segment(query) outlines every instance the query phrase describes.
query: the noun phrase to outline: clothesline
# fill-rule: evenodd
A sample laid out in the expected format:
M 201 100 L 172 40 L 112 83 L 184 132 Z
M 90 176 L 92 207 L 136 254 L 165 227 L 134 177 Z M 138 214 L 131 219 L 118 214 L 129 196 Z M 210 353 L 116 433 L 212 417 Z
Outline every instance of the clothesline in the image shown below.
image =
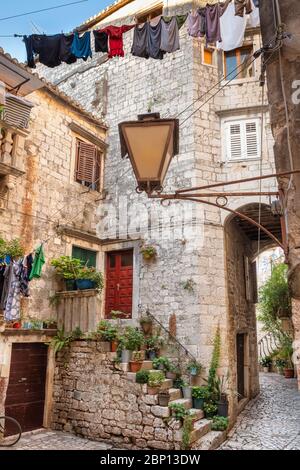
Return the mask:
M 58 66 L 62 63 L 73 64 L 79 59 L 86 60 L 93 55 L 92 49 L 91 32 L 94 36 L 94 53 L 108 53 L 108 58 L 119 57 L 124 57 L 123 35 L 128 31 L 134 28 L 133 42 L 131 49 L 131 55 L 143 58 L 163 59 L 165 54 L 174 52 L 180 49 L 179 31 L 186 21 L 189 36 L 196 38 L 206 38 L 206 44 L 214 44 L 219 49 L 227 51 L 240 47 L 243 43 L 248 19 L 251 26 L 255 27 L 259 25 L 259 9 L 256 5 L 258 0 L 227 0 L 223 3 L 208 4 L 204 7 L 183 15 L 165 16 L 159 16 L 142 24 L 127 24 L 120 26 L 111 25 L 100 29 L 88 29 L 83 32 L 76 31 L 69 34 L 62 33 L 53 35 L 35 34 L 23 37 L 26 46 L 28 66 L 35 68 L 35 56 L 39 56 L 40 63 L 52 68 Z

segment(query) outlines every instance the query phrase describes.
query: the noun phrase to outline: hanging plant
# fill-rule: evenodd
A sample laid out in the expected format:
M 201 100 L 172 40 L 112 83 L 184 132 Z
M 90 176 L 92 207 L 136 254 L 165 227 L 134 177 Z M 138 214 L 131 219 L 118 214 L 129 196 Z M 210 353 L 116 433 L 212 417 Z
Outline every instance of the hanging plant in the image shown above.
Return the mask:
M 155 247 L 151 245 L 146 245 L 142 247 L 140 251 L 143 256 L 143 257 L 145 260 L 149 260 L 154 259 L 157 255 L 157 251 Z

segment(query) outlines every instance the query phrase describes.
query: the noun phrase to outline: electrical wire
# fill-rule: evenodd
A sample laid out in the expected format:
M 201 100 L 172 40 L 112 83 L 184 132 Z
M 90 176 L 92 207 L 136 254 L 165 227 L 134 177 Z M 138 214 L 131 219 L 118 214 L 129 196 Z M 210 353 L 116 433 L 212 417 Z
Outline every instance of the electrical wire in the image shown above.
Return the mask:
M 60 8 L 85 2 L 89 1 L 87 0 L 77 0 L 77 1 L 55 6 L 37 10 L 10 16 L 6 17 L 0 18 L 0 21 L 3 21 L 20 17 L 26 16 L 37 13 L 53 10 Z

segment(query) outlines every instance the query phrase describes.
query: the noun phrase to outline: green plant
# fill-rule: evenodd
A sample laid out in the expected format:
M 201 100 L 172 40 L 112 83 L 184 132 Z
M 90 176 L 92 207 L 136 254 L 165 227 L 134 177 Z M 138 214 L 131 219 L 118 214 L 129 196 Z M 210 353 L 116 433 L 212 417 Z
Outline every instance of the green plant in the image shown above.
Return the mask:
M 205 402 L 203 408 L 206 414 L 207 415 L 211 416 L 216 414 L 218 409 L 217 405 L 213 402 L 211 401 Z
M 78 340 L 83 338 L 84 334 L 80 328 L 80 327 L 77 326 L 72 332 L 71 335 L 71 340 Z
M 146 370 L 141 370 L 136 373 L 136 382 L 140 384 L 148 384 L 149 377 L 150 373 L 150 371 Z
M 59 294 L 55 294 L 51 296 L 49 296 L 49 306 L 52 307 L 57 307 L 61 302 L 61 296 L 57 295 Z
M 104 284 L 103 276 L 101 272 L 97 271 L 94 267 L 90 267 L 84 266 L 79 269 L 77 275 L 78 277 L 75 279 L 84 279 L 92 281 L 95 285 L 95 288 L 99 291 L 97 292 L 102 292 L 102 291 Z
M 163 338 L 158 335 L 152 335 L 154 336 L 147 337 L 145 340 L 145 344 L 148 350 L 151 351 L 157 351 L 163 346 L 164 342 Z
M 115 326 L 109 323 L 108 323 L 102 333 L 102 336 L 105 341 L 110 341 L 108 342 L 116 341 L 118 338 L 118 328 Z
M 98 338 L 99 338 L 106 341 L 111 341 L 106 339 L 105 340 L 106 334 L 111 325 L 108 320 L 101 320 L 97 326 L 97 329 L 95 333 L 97 334 Z
M 283 329 L 280 317 L 284 312 L 284 315 L 290 317 L 292 311 L 290 294 L 288 285 L 287 272 L 288 268 L 286 264 L 281 263 L 274 266 L 270 277 L 261 288 L 259 294 L 259 312 L 258 319 L 264 324 L 264 330 L 274 335 L 280 341 L 288 335 Z
M 171 363 L 169 359 L 165 356 L 160 356 L 162 357 L 156 358 L 153 361 L 153 368 L 155 369 L 159 369 L 161 365 L 165 371 L 170 371 Z
M 176 420 L 183 420 L 187 414 L 187 410 L 186 410 L 184 405 L 180 403 L 170 403 L 169 405 L 170 411 L 171 409 L 172 414 Z
M 284 359 L 279 357 L 275 359 L 275 363 L 276 367 L 280 370 L 284 369 L 287 365 L 287 363 L 286 359 Z
M 227 417 L 215 416 L 213 418 L 212 426 L 212 430 L 215 431 L 225 431 L 228 427 L 229 423 L 229 419 Z
M 51 265 L 55 268 L 57 274 L 64 279 L 69 280 L 80 279 L 80 273 L 82 266 L 82 262 L 80 259 L 74 258 L 67 256 L 62 256 L 51 261 Z
M 186 369 L 188 373 L 194 372 L 194 375 L 199 375 L 200 373 L 203 369 L 203 365 L 199 362 L 195 360 L 193 360 L 189 362 Z
M 213 351 L 210 365 L 208 377 L 207 381 L 209 390 L 211 394 L 214 393 L 215 389 L 215 383 L 217 374 L 217 370 L 219 366 L 220 361 L 221 345 L 221 341 L 220 328 L 218 325 L 214 339 L 213 346 Z
M 180 388 L 187 387 L 189 385 L 185 380 L 180 377 L 178 378 L 176 378 L 173 383 L 173 387 L 177 389 L 182 389 Z
M 195 386 L 193 387 L 192 388 L 192 397 L 196 399 L 201 399 L 208 400 L 210 397 L 210 392 L 207 386 Z
M 124 343 L 125 349 L 132 351 L 138 351 L 141 347 L 144 341 L 144 337 L 141 331 L 134 327 L 133 327 L 128 326 L 125 330 L 124 337 Z
M 265 356 L 267 357 L 262 358 L 260 361 L 261 366 L 263 367 L 267 367 L 269 368 L 272 364 L 272 358 L 269 356 Z
M 182 284 L 184 290 L 188 291 L 189 293 L 193 293 L 195 289 L 196 285 L 195 281 L 191 278 L 187 280 Z
M 19 258 L 24 256 L 24 249 L 21 244 L 20 240 L 18 238 L 7 241 L 2 238 L 0 240 L 0 258 L 4 258 L 5 256 L 9 256 L 14 259 Z
M 65 334 L 64 328 L 58 330 L 56 335 L 52 340 L 50 344 L 53 349 L 55 354 L 68 346 L 72 340 L 72 334 Z
M 140 251 L 143 256 L 145 259 L 149 259 L 153 258 L 157 256 L 157 251 L 155 247 L 151 245 L 146 245 L 142 247 Z
M 150 316 L 146 315 L 142 317 L 141 316 L 140 323 L 141 325 L 146 324 L 152 324 L 153 322 L 152 318 Z
M 183 419 L 182 441 L 182 446 L 184 450 L 188 449 L 190 444 L 190 439 L 191 433 L 193 429 L 193 419 L 189 412 Z
M 153 388 L 160 387 L 163 382 L 165 379 L 163 372 L 159 371 L 150 371 L 148 382 L 148 385 Z
M 144 352 L 142 351 L 134 351 L 132 354 L 132 358 L 131 360 L 135 362 L 143 362 L 144 358 Z
M 293 368 L 293 361 L 292 359 L 294 351 L 293 350 L 293 342 L 291 338 L 287 336 L 285 336 L 285 337 L 281 339 L 281 347 L 280 351 L 279 356 L 281 359 L 285 360 L 286 364 L 285 368 Z

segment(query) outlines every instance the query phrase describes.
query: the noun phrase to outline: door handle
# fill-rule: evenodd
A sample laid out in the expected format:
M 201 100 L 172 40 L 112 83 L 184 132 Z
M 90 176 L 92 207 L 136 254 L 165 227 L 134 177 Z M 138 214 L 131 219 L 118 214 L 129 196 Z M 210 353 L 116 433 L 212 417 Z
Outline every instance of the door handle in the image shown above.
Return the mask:
M 120 284 L 118 282 L 117 287 L 118 292 L 120 289 Z

